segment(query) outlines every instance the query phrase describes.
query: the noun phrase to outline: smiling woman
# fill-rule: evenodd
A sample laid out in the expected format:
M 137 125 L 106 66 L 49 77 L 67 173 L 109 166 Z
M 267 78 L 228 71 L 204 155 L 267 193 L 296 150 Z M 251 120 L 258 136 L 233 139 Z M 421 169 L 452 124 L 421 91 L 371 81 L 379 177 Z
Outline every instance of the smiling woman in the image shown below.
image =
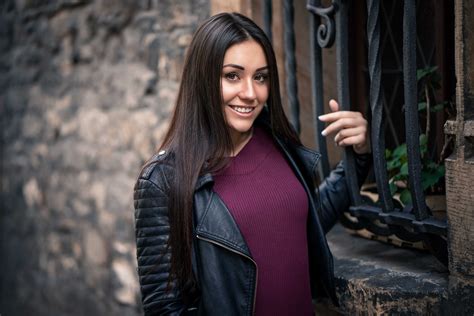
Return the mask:
M 253 123 L 259 115 L 263 108 L 267 100 L 269 92 L 268 77 L 268 68 L 266 58 L 263 50 L 259 44 L 253 40 L 248 40 L 230 47 L 226 52 L 224 58 L 223 72 L 221 84 L 225 118 L 227 124 L 231 135 L 233 146 L 233 151 L 232 155 L 237 155 L 249 140 L 252 134 Z
M 328 296 L 336 303 L 332 259 L 325 237 L 326 233 L 350 204 L 343 164 L 339 165 L 324 181 L 316 194 L 314 176 L 319 154 L 302 146 L 298 136 L 289 124 L 282 108 L 277 67 L 272 46 L 262 30 L 253 21 L 238 13 L 223 13 L 207 19 L 197 30 L 188 50 L 175 109 L 168 132 L 159 152 L 144 166 L 135 186 L 135 221 L 138 267 L 145 315 L 312 315 L 312 297 Z M 334 136 L 339 145 L 357 147 L 357 175 L 361 184 L 368 170 L 367 122 L 360 113 L 339 111 L 337 101 L 330 104 L 333 113 L 321 116 L 321 120 L 330 123 L 324 133 Z

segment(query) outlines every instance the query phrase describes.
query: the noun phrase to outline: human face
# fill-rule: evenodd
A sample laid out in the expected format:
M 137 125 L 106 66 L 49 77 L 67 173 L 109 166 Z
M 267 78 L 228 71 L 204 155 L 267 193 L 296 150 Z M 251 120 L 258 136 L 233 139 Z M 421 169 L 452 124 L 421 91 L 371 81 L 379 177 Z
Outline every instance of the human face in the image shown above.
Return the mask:
M 268 98 L 269 91 L 268 72 L 268 64 L 262 47 L 254 40 L 249 40 L 233 45 L 227 49 L 224 58 L 221 81 L 221 86 L 225 119 L 229 128 L 234 147 L 238 147 L 240 143 L 245 142 L 251 135 L 253 123 L 262 110 L 264 105 Z

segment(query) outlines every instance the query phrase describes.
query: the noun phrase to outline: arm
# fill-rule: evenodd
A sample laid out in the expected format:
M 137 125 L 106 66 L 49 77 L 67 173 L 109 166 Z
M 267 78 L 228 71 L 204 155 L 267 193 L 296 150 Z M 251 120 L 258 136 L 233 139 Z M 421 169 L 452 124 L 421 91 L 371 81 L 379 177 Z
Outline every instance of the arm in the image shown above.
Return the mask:
M 332 113 L 319 116 L 320 121 L 330 123 L 322 132 L 323 136 L 335 135 L 333 140 L 339 147 L 352 146 L 355 153 L 356 170 L 359 187 L 363 184 L 371 166 L 372 158 L 370 153 L 370 144 L 368 134 L 368 123 L 360 112 L 346 111 L 339 111 L 339 104 L 334 100 L 330 100 L 329 105 Z M 321 223 L 325 232 L 328 232 L 334 225 L 343 212 L 347 211 L 350 205 L 350 197 L 345 174 L 344 165 L 341 161 L 337 166 L 322 183 L 319 188 L 320 192 L 321 208 L 320 213 Z
M 347 211 L 351 203 L 344 168 L 344 163 L 341 161 L 331 173 L 324 180 L 319 187 L 319 197 L 321 202 L 319 216 L 324 233 L 327 233 L 336 223 L 343 212 Z M 363 184 L 371 166 L 372 156 L 368 154 L 355 155 L 357 177 L 359 186 Z
M 144 178 L 139 178 L 134 189 L 135 227 L 137 254 L 139 280 L 142 297 L 142 301 L 145 315 L 180 315 L 187 309 L 182 301 L 181 294 L 175 282 L 172 281 L 168 289 L 168 281 L 170 270 L 171 249 L 167 245 L 169 236 L 168 197 L 164 190 L 153 182 Z

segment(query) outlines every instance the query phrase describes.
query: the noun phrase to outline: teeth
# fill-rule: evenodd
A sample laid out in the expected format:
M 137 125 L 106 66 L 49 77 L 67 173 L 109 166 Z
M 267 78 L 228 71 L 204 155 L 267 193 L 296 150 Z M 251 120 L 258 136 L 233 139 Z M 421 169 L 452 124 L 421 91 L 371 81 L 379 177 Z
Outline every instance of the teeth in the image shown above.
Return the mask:
M 249 113 L 253 111 L 253 108 L 245 107 L 231 107 L 236 111 L 242 113 Z

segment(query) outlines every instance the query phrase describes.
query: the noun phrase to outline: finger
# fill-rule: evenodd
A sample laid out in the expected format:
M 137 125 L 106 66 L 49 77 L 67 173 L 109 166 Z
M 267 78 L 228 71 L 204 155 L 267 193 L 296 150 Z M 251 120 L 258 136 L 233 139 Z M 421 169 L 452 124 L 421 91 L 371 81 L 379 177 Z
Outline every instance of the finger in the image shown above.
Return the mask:
M 334 139 L 335 142 L 337 143 L 345 139 L 346 138 L 355 136 L 360 135 L 366 135 L 366 131 L 365 127 L 361 126 L 359 126 L 357 127 L 345 129 L 340 130 L 336 135 Z
M 318 119 L 324 122 L 330 122 L 334 121 L 338 119 L 349 117 L 355 118 L 359 118 L 363 119 L 363 115 L 359 112 L 349 111 L 337 111 L 339 112 L 335 112 L 322 115 L 318 116 Z
M 359 134 L 359 135 L 349 137 L 345 138 L 337 143 L 338 146 L 343 146 L 341 147 L 350 146 L 364 146 L 366 142 L 366 139 L 364 135 Z
M 339 105 L 337 101 L 333 99 L 332 98 L 329 102 L 329 106 L 332 112 L 335 112 L 339 111 Z
M 353 118 L 342 118 L 329 124 L 322 132 L 322 135 L 325 136 L 329 135 L 333 133 L 337 133 L 340 130 L 344 128 L 352 128 L 361 125 L 361 123 L 357 124 L 357 120 Z

